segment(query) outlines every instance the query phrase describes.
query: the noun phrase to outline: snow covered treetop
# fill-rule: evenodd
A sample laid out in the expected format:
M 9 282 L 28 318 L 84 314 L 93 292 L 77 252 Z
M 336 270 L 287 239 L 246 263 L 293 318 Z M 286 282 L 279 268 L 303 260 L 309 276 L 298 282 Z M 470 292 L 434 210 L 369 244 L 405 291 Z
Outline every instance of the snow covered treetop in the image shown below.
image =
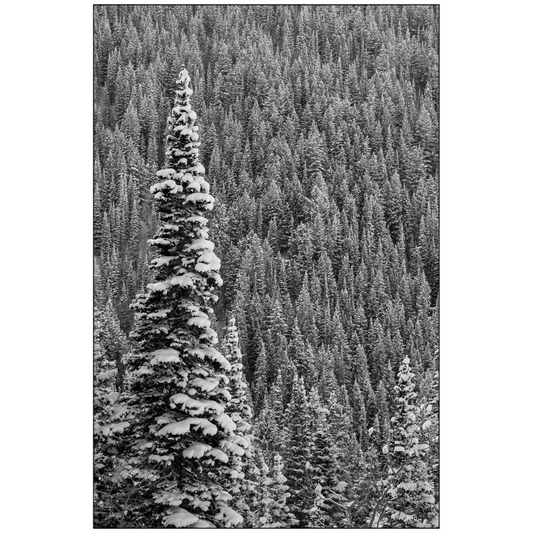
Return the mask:
M 238 330 L 235 324 L 235 318 L 231 317 L 229 321 L 229 325 L 227 329 L 227 341 L 229 345 L 232 355 L 238 359 L 241 359 L 242 355 L 238 347 L 239 339 Z
M 187 88 L 188 88 L 190 81 L 190 77 L 188 72 L 186 68 L 183 66 L 181 71 L 179 72 L 179 76 L 177 82 L 178 84 L 182 84 Z

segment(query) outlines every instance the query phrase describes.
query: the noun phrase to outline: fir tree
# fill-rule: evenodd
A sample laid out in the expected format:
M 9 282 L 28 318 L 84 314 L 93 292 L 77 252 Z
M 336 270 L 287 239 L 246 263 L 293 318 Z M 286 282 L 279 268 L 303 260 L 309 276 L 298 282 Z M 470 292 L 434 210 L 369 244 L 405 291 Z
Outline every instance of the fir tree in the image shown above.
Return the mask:
M 306 527 L 308 520 L 308 515 L 313 498 L 312 490 L 310 486 L 311 476 L 311 467 L 310 463 L 311 453 L 311 425 L 308 402 L 303 380 L 295 375 L 292 388 L 291 399 L 286 411 L 285 417 L 287 428 L 287 437 L 284 448 L 284 454 L 286 466 L 287 483 L 291 490 L 291 496 L 288 501 L 289 509 L 293 512 L 301 527 Z
M 227 402 L 231 397 L 227 387 L 229 380 L 223 371 L 231 371 L 231 364 L 214 348 L 218 337 L 210 325 L 213 304 L 217 298 L 213 291 L 223 283 L 219 274 L 220 263 L 208 238 L 206 211 L 211 210 L 214 200 L 203 176 L 204 168 L 198 161 L 198 126 L 194 125 L 197 117 L 190 104 L 191 91 L 189 73 L 183 67 L 179 76 L 174 107 L 168 121 L 167 154 L 167 168 L 157 173 L 163 181 L 151 187 L 162 224 L 150 243 L 156 251 L 153 262 L 154 282 L 147 285 L 149 292 L 138 297 L 133 305 L 138 323 L 132 336 L 140 345 L 136 357 L 132 358 L 131 369 L 136 378 L 132 386 L 134 397 L 132 403 L 138 421 L 132 429 L 132 464 L 136 465 L 132 477 L 151 481 L 145 490 L 153 492 L 152 516 L 155 523 L 159 521 L 165 526 L 186 527 L 194 524 L 200 528 L 210 524 L 237 525 L 243 518 L 230 506 L 231 495 L 225 490 L 232 486 L 233 468 L 221 469 L 224 464 L 231 465 L 229 456 L 241 455 L 250 443 L 235 433 L 236 424 L 224 410 Z
M 249 482 L 245 477 L 251 466 L 251 428 L 252 414 L 250 393 L 243 375 L 242 355 L 239 346 L 238 333 L 233 316 L 228 324 L 226 344 L 227 360 L 231 365 L 231 369 L 228 373 L 229 381 L 227 388 L 232 397 L 226 405 L 225 410 L 235 424 L 234 434 L 248 442 L 242 456 L 237 454 L 231 456 L 231 469 L 228 473 L 235 481 L 230 491 L 236 501 L 235 505 L 238 510 L 244 514 L 248 511 L 249 507 L 245 500 L 249 489 Z
M 410 361 L 407 356 L 401 363 L 396 388 L 396 411 L 391 420 L 391 437 L 390 444 L 384 447 L 384 452 L 391 457 L 386 476 L 379 484 L 383 494 L 376 504 L 370 520 L 370 526 L 379 527 L 380 520 L 390 527 L 429 527 L 438 525 L 438 513 L 435 506 L 434 488 L 429 478 L 427 466 L 423 459 L 430 446 L 423 441 L 423 430 L 431 425 L 430 421 L 424 420 L 424 416 L 416 400 L 414 376 L 410 366 Z
M 287 500 L 290 496 L 290 491 L 288 485 L 286 484 L 287 480 L 283 473 L 284 465 L 280 455 L 276 454 L 273 459 L 273 467 L 270 469 L 261 457 L 261 463 L 256 469 L 257 482 L 255 492 L 255 500 L 253 504 L 254 523 L 254 527 L 265 528 L 286 528 L 296 524 L 296 520 L 294 516 L 288 508 Z

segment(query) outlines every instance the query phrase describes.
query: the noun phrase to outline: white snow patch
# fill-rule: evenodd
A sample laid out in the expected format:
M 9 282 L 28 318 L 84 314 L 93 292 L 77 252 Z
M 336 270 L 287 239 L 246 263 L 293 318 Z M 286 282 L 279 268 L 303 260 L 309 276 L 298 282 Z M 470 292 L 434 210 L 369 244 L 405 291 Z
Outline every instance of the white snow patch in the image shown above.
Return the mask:
M 149 290 L 150 290 L 154 292 L 163 291 L 167 289 L 168 287 L 168 282 L 158 282 L 156 283 L 151 283 L 147 284 L 148 291 Z
M 170 281 L 170 285 L 177 285 L 181 287 L 193 287 L 193 279 L 198 278 L 197 274 L 191 273 L 187 273 L 178 276 L 174 276 Z
M 177 507 L 173 513 L 164 519 L 163 524 L 167 526 L 171 525 L 177 528 L 182 528 L 187 527 L 199 521 L 199 517 L 190 513 L 187 510 Z
M 210 320 L 203 317 L 192 317 L 192 318 L 188 320 L 187 324 L 190 326 L 195 326 L 204 329 L 210 327 Z
M 188 419 L 175 422 L 171 423 L 162 428 L 158 433 L 161 435 L 164 435 L 169 433 L 175 435 L 182 435 L 188 433 L 190 430 L 190 419 Z
M 187 247 L 186 251 L 195 250 L 200 250 L 198 249 L 213 251 L 214 247 L 214 243 L 205 239 L 201 238 L 194 241 L 191 245 Z
M 198 193 L 193 193 L 186 196 L 185 201 L 192 203 L 201 202 L 205 203 L 205 209 L 211 210 L 213 206 L 214 200 L 213 196 L 209 194 L 205 193 L 200 193 L 196 192 Z
M 193 379 L 191 383 L 192 386 L 200 389 L 206 392 L 209 392 L 216 388 L 219 384 L 219 380 L 216 378 L 207 378 L 205 379 L 198 377 Z
M 181 359 L 177 351 L 171 348 L 167 349 L 162 349 L 151 352 L 154 356 L 150 362 L 151 366 L 157 364 L 161 362 L 180 362 Z
M 212 523 L 202 519 L 201 519 L 197 521 L 199 522 L 194 523 L 190 528 L 216 528 L 216 526 L 212 524 Z
M 226 463 L 230 460 L 229 459 L 228 455 L 221 450 L 217 448 L 213 448 L 205 455 L 214 457 L 217 460 L 221 462 Z
M 238 525 L 243 521 L 243 517 L 238 513 L 232 509 L 225 506 L 221 506 L 218 513 L 215 516 L 216 519 L 223 520 L 225 527 L 229 527 Z
M 236 428 L 236 425 L 230 417 L 225 413 L 220 414 L 213 419 L 220 423 L 221 426 L 227 431 L 233 432 Z
M 183 452 L 183 457 L 188 458 L 199 458 L 203 457 L 205 453 L 212 449 L 210 445 L 202 443 L 195 443 L 185 450 Z

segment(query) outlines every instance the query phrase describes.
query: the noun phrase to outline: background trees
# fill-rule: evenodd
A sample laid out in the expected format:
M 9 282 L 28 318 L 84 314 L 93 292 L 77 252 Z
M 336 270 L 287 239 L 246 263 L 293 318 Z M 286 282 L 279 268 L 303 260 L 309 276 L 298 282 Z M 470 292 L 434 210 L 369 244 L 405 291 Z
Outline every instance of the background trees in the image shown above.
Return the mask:
M 185 64 L 193 80 L 191 102 L 202 143 L 200 153 L 215 202 L 210 215 L 210 237 L 216 244 L 223 281 L 212 327 L 222 338 L 230 315 L 236 317 L 244 373 L 252 391 L 257 439 L 263 445 L 266 465 L 273 472 L 277 455 L 283 463 L 290 509 L 302 521 L 308 520 L 293 502 L 303 475 L 320 481 L 326 504 L 313 520 L 340 520 L 326 505 L 334 481 L 348 483 L 342 498 L 359 497 L 357 483 L 373 483 L 387 460 L 381 449 L 394 429 L 390 423 L 398 409 L 396 378 L 407 356 L 415 393 L 434 399 L 438 356 L 439 242 L 438 133 L 438 6 L 99 6 L 95 7 L 94 206 L 97 305 L 110 331 L 119 326 L 126 336 L 134 324 L 129 304 L 153 277 L 148 266 L 156 256 L 147 243 L 161 223 L 161 214 L 148 192 L 165 160 L 166 122 L 181 64 Z M 320 428 L 309 427 L 304 449 L 295 449 L 293 418 L 286 416 L 301 404 L 320 413 Z M 335 452 L 339 478 L 324 481 L 323 464 L 329 434 L 344 435 Z M 100 364 L 113 364 L 120 376 L 122 362 L 111 342 Z M 428 481 L 437 488 L 438 457 L 432 452 Z M 319 498 L 312 487 L 305 497 L 309 510 Z M 168 255 L 161 240 L 157 257 Z

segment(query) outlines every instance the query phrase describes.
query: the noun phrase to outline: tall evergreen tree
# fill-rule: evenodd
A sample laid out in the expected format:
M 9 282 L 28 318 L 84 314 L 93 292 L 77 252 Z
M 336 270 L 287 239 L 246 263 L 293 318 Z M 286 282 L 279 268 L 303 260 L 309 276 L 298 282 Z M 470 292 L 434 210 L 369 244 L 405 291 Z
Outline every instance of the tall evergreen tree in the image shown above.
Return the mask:
M 229 456 L 243 454 L 249 442 L 235 433 L 236 424 L 224 410 L 231 396 L 227 387 L 229 380 L 223 371 L 231 371 L 231 365 L 215 348 L 218 336 L 211 327 L 212 305 L 218 299 L 213 291 L 223 283 L 219 274 L 220 262 L 213 251 L 214 245 L 208 239 L 206 212 L 212 209 L 214 200 L 203 176 L 204 168 L 198 161 L 198 128 L 195 123 L 197 117 L 190 104 L 191 91 L 188 71 L 184 67 L 179 74 L 174 107 L 168 121 L 167 154 L 167 167 L 157 173 L 164 180 L 151 188 L 162 224 L 150 243 L 155 250 L 153 263 L 154 281 L 147 286 L 149 292 L 139 296 L 133 305 L 136 312 L 137 325 L 132 336 L 139 344 L 137 355 L 132 358 L 131 369 L 136 378 L 132 385 L 132 405 L 137 420 L 131 432 L 133 477 L 151 482 L 146 491 L 152 491 L 153 502 L 150 508 L 154 523 L 176 527 L 220 525 L 228 526 L 240 523 L 243 519 L 230 505 L 231 496 L 226 489 L 231 488 L 234 470 L 220 468 L 229 462 Z

